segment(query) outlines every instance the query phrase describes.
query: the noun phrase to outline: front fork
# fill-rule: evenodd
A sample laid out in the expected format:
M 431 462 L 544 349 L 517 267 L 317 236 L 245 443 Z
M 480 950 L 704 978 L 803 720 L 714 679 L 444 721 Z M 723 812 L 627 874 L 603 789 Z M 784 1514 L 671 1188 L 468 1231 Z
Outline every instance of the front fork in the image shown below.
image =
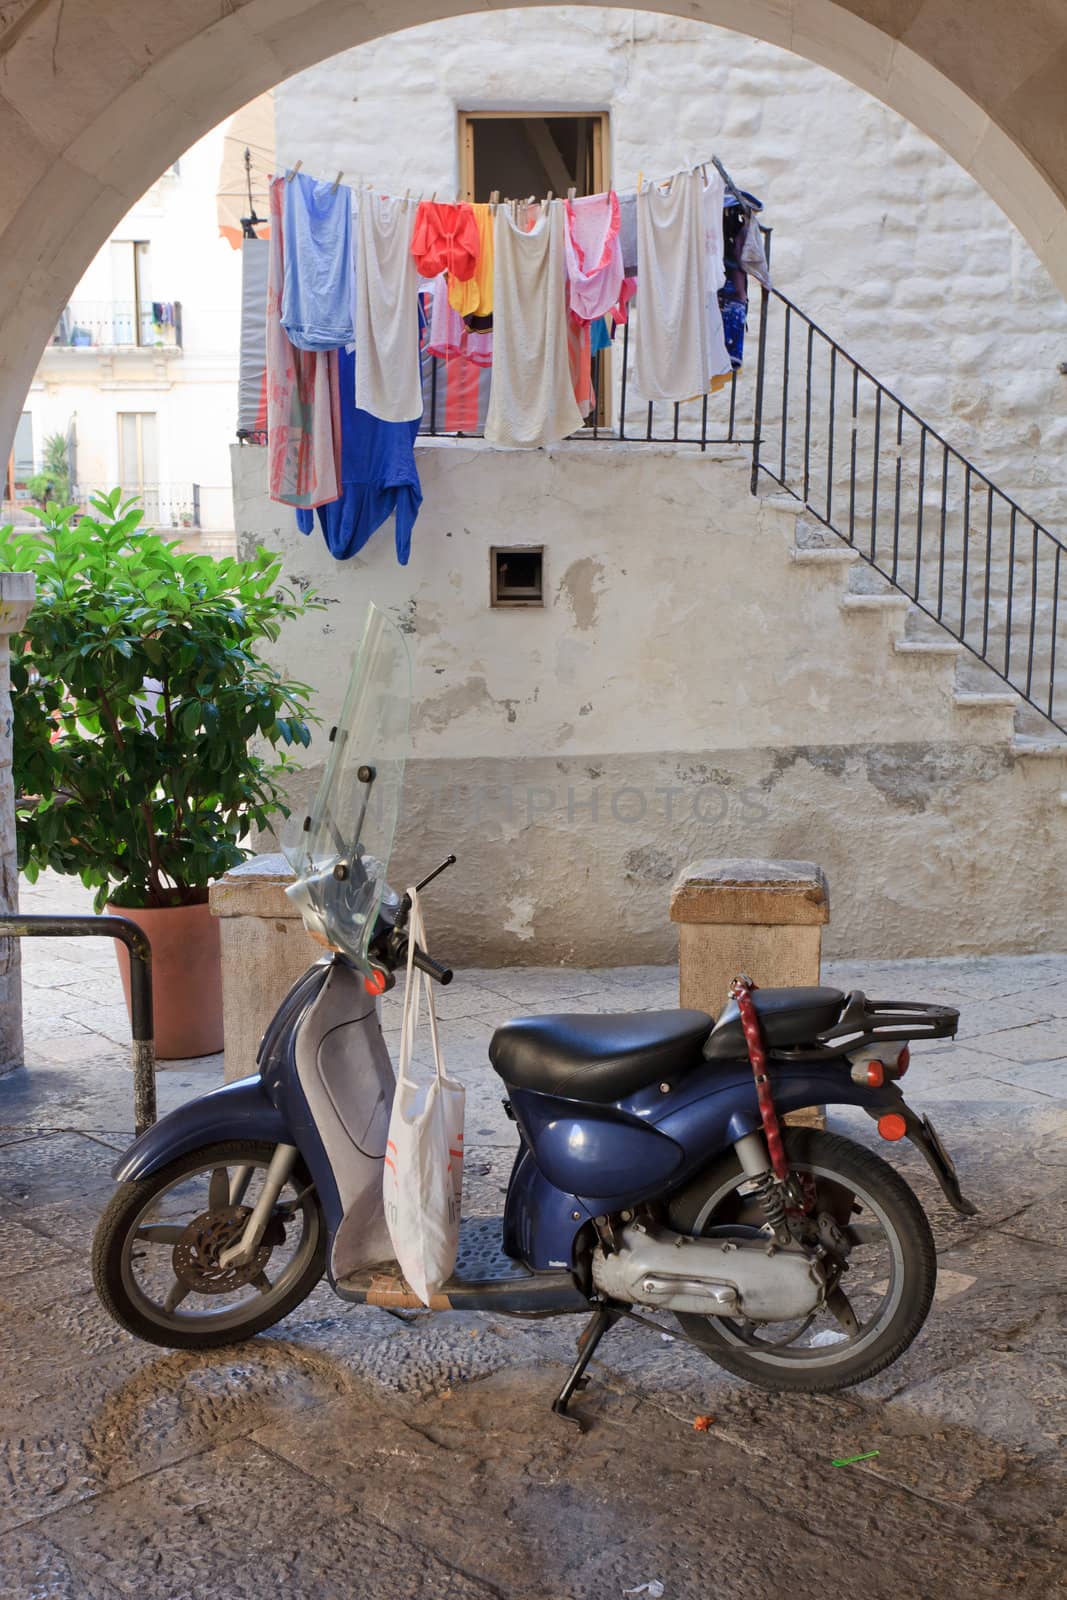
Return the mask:
M 298 1156 L 297 1146 L 279 1144 L 273 1153 L 262 1188 L 240 1238 L 220 1254 L 219 1263 L 220 1267 L 243 1266 L 250 1262 L 258 1249 L 282 1190 L 290 1176 Z

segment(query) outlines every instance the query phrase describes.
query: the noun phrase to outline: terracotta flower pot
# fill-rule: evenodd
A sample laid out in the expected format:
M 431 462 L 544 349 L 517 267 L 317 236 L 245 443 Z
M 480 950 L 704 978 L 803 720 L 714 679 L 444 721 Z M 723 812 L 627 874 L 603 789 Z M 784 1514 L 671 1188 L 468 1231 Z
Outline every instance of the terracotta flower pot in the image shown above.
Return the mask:
M 165 909 L 137 909 L 108 905 L 107 913 L 127 918 L 143 929 L 151 943 L 156 1056 L 162 1059 L 178 1059 L 215 1053 L 223 1048 L 223 1016 L 219 924 L 206 903 Z M 130 964 L 125 945 L 115 942 L 128 1011 L 130 1004 Z

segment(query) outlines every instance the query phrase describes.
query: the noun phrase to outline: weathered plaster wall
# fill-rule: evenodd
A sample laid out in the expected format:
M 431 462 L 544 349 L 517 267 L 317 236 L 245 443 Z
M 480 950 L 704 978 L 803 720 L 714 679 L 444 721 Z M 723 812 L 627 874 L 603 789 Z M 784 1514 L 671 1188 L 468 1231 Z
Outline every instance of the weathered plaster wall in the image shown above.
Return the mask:
M 1067 533 L 1067 379 L 1057 368 L 1067 357 L 1067 305 L 1029 246 L 980 185 L 928 137 L 859 87 L 789 50 L 706 24 L 636 12 L 569 7 L 468 16 L 425 26 L 339 54 L 280 85 L 276 98 L 279 160 L 302 159 L 307 170 L 451 195 L 458 181 L 456 109 L 609 109 L 614 177 L 619 188 L 719 153 L 736 177 L 766 199 L 777 282 L 802 308 L 1035 516 Z M 713 419 L 725 410 L 725 395 L 713 404 Z
M 887 614 L 843 611 L 841 569 L 791 561 L 795 517 L 749 497 L 743 462 L 579 443 L 529 455 L 445 442 L 418 451 L 426 500 L 408 569 L 397 567 L 387 529 L 353 562 L 335 563 L 318 536 L 300 536 L 290 513 L 266 500 L 264 451 L 233 449 L 238 546 L 280 549 L 289 581 L 317 589 L 329 605 L 283 635 L 276 654 L 281 667 L 311 682 L 327 725 L 340 701 L 362 601 L 373 597 L 407 632 L 415 663 L 415 740 L 393 877 L 404 882 L 454 848 L 462 863 L 434 889 L 434 937 L 459 960 L 637 962 L 670 959 L 676 938 L 666 919 L 671 878 L 687 860 L 708 855 L 765 855 L 818 860 L 830 875 L 833 903 L 828 952 L 899 955 L 1061 947 L 1067 927 L 1057 849 L 1063 826 L 1061 763 L 1017 760 L 1010 750 L 1011 710 L 964 711 L 954 704 L 951 660 L 895 655 Z M 546 545 L 545 609 L 490 610 L 488 547 L 502 542 Z M 318 777 L 321 738 L 296 804 Z

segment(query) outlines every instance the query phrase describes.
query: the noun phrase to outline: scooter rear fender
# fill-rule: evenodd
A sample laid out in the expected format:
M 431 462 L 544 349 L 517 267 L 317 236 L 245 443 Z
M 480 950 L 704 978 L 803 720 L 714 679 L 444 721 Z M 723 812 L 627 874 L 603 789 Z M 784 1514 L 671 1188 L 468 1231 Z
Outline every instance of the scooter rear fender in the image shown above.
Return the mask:
M 231 1140 L 255 1140 L 273 1144 L 294 1142 L 288 1124 L 264 1092 L 259 1075 L 255 1074 L 222 1086 L 180 1106 L 145 1131 L 126 1150 L 111 1170 L 116 1182 L 131 1182 L 146 1178 L 186 1153 L 209 1144 Z

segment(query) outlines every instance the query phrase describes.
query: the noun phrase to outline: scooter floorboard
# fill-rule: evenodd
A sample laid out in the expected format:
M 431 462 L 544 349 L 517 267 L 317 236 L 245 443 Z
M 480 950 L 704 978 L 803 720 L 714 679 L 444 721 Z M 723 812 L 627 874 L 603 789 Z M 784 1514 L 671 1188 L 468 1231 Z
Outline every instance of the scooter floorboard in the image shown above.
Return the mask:
M 574 1312 L 588 1309 L 588 1303 L 566 1271 L 535 1272 L 505 1254 L 501 1245 L 502 1225 L 500 1218 L 465 1219 L 461 1224 L 455 1272 L 431 1301 L 430 1310 L 480 1309 L 503 1312 Z M 426 1309 L 395 1263 L 361 1270 L 336 1281 L 335 1290 L 341 1299 L 391 1309 Z

